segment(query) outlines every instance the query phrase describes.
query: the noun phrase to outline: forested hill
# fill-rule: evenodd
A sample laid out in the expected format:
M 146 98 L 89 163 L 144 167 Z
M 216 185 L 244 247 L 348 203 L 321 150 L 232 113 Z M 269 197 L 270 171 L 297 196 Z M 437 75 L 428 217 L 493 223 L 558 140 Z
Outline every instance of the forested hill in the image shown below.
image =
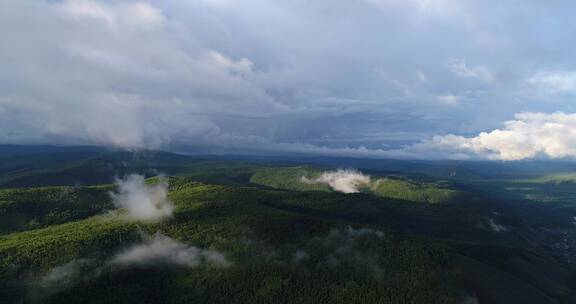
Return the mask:
M 136 153 L 88 147 L 43 147 L 31 153 L 24 147 L 0 147 L 0 209 L 0 302 L 13 303 L 491 303 L 573 303 L 576 273 L 573 266 L 572 245 L 574 226 L 569 204 L 565 202 L 558 209 L 532 202 L 499 199 L 499 191 L 475 191 L 493 183 L 509 185 L 500 180 L 483 180 L 469 184 L 465 180 L 439 178 L 409 170 L 356 170 L 309 162 L 233 159 L 218 157 L 195 157 L 152 151 Z

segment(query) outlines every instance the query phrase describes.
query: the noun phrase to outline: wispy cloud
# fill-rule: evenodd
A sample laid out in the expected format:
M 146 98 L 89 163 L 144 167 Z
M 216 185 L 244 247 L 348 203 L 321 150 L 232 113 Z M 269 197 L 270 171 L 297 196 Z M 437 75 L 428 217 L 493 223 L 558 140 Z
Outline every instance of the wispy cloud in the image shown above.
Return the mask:
M 486 82 L 492 82 L 494 79 L 494 77 L 487 67 L 480 65 L 471 66 L 467 64 L 466 60 L 462 58 L 450 58 L 447 63 L 447 67 L 451 72 L 460 77 L 477 79 Z
M 56 267 L 50 270 L 45 274 L 30 284 L 28 292 L 28 297 L 32 303 L 42 303 L 51 296 L 74 286 L 93 279 L 99 276 L 101 270 L 95 265 L 95 261 L 86 259 L 77 259 Z
M 491 229 L 496 232 L 501 232 L 509 230 L 504 226 L 496 223 L 494 219 L 490 218 L 492 219 L 489 219 L 489 224 Z
M 102 274 L 129 270 L 133 266 L 161 267 L 168 265 L 193 268 L 208 265 L 218 267 L 227 267 L 232 264 L 221 252 L 211 249 L 204 249 L 188 245 L 157 232 L 154 236 L 145 236 L 141 243 L 135 244 L 104 259 L 76 259 L 51 269 L 42 275 L 31 280 L 28 287 L 28 299 L 34 303 L 44 303 L 49 297 L 84 283 L 98 279 Z
M 162 263 L 172 264 L 189 267 L 195 267 L 205 263 L 209 263 L 221 266 L 227 266 L 229 263 L 223 254 L 217 251 L 198 248 L 199 247 L 189 246 L 158 233 L 147 239 L 142 243 L 129 248 L 115 256 L 110 263 L 125 265 L 142 265 Z
M 546 93 L 557 93 L 572 92 L 576 91 L 576 71 L 558 71 L 556 72 L 540 72 L 534 75 L 527 79 L 526 83 L 532 88 L 542 91 Z
M 455 106 L 459 104 L 460 98 L 459 96 L 449 94 L 447 95 L 442 95 L 437 97 L 440 103 L 451 106 Z
M 307 265 L 315 269 L 327 267 L 332 269 L 337 268 L 344 267 L 362 274 L 371 276 L 377 279 L 381 279 L 384 274 L 382 264 L 381 256 L 371 249 L 375 248 L 367 248 L 363 246 L 368 239 L 372 244 L 377 243 L 381 243 L 386 236 L 382 231 L 366 228 L 357 229 L 349 227 L 340 229 L 334 228 L 326 235 L 311 239 L 305 248 L 297 250 L 293 256 L 293 261 L 303 265 Z

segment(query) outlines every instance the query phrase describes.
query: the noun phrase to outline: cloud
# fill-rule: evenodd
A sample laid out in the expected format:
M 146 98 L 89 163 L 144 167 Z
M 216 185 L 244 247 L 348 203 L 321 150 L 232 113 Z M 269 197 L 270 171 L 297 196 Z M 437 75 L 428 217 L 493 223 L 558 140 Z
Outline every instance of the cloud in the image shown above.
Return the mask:
M 332 189 L 339 192 L 348 193 L 356 193 L 360 191 L 359 188 L 362 186 L 368 185 L 370 182 L 370 176 L 362 174 L 361 172 L 355 170 L 345 169 L 339 169 L 336 171 L 323 172 L 319 177 L 313 179 L 309 179 L 303 176 L 301 180 L 305 183 L 320 183 L 329 185 Z
M 424 73 L 421 71 L 417 71 L 416 75 L 419 81 L 423 82 L 421 83 L 426 83 L 428 82 L 428 78 L 425 73 Z
M 527 84 L 533 88 L 540 90 L 547 93 L 555 93 L 572 92 L 576 91 L 576 72 L 570 71 L 564 71 L 560 72 L 540 72 L 527 79 Z
M 375 158 L 422 159 L 457 159 L 461 160 L 474 159 L 504 160 L 509 161 L 538 158 L 561 159 L 576 159 L 576 113 L 556 112 L 552 113 L 532 112 L 522 112 L 514 115 L 515 119 L 504 122 L 504 127 L 485 132 L 480 132 L 477 136 L 468 137 L 454 134 L 438 135 L 409 144 L 398 147 L 373 149 L 362 146 L 356 147 L 331 147 L 308 144 L 272 144 L 262 150 L 271 153 L 295 153 L 344 157 Z M 303 177 L 302 181 L 309 183 L 322 183 L 330 185 L 335 190 L 345 192 L 358 192 L 358 186 L 366 181 L 367 176 L 361 177 L 352 172 L 345 170 L 341 170 L 334 172 L 327 172 L 314 180 Z
M 161 26 L 165 19 L 161 11 L 150 4 L 141 2 L 113 4 L 114 5 L 104 5 L 95 1 L 87 0 L 66 0 L 59 8 L 66 14 L 81 21 L 83 19 L 91 19 L 94 21 L 103 23 L 107 26 L 114 27 L 129 27 L 152 28 Z
M 153 185 L 147 185 L 143 176 L 136 174 L 131 174 L 125 178 L 116 182 L 118 189 L 116 193 L 111 193 L 114 205 L 119 208 L 127 209 L 129 218 L 140 220 L 160 220 L 164 218 L 171 217 L 174 207 L 167 197 L 168 187 L 167 181 L 161 177 L 157 184 Z
M 243 57 L 232 59 L 217 50 L 204 46 L 195 39 L 181 32 L 181 27 L 166 16 L 164 11 L 152 2 L 129 1 L 120 3 L 85 0 L 22 2 L 9 0 L 0 4 L 0 26 L 2 35 L 9 35 L 9 47 L 0 49 L 0 61 L 4 66 L 0 79 L 9 74 L 10 81 L 0 83 L 0 133 L 4 143 L 45 143 L 106 145 L 128 149 L 155 149 L 193 138 L 213 138 L 226 133 L 215 121 L 214 115 L 235 115 L 246 116 L 265 115 L 275 109 L 276 105 L 263 89 L 252 84 L 248 79 L 253 74 L 251 61 Z M 20 17 L 29 21 L 20 25 Z
M 499 122 L 519 112 L 573 112 L 572 79 L 574 46 L 570 42 L 576 21 L 570 14 L 575 4 L 567 1 L 553 5 L 536 1 L 524 2 L 522 11 L 507 1 L 488 6 L 484 1 L 424 0 L 323 0 L 311 1 L 249 0 L 144 1 L 68 0 L 0 0 L 0 34 L 4 42 L 0 51 L 0 143 L 25 144 L 94 144 L 133 149 L 158 149 L 198 153 L 289 152 L 300 149 L 317 153 L 367 155 L 393 155 L 400 152 L 384 152 L 384 148 L 408 145 L 436 134 L 474 134 L 497 127 Z M 544 92 L 560 92 L 549 97 L 526 92 L 526 86 Z M 460 107 L 439 106 L 439 102 L 454 104 L 449 95 L 461 97 Z M 529 24 L 509 20 L 532 20 Z
M 438 96 L 438 99 L 440 103 L 451 106 L 455 106 L 459 104 L 460 97 L 458 96 L 453 95 L 449 94 L 450 95 L 444 95 Z
M 112 264 L 129 265 L 144 265 L 161 263 L 165 263 L 188 267 L 197 267 L 204 263 L 208 263 L 220 266 L 227 266 L 229 263 L 222 253 L 212 250 L 202 249 L 192 246 L 188 246 L 173 239 L 165 236 L 157 232 L 155 235 L 141 244 L 136 245 L 115 256 L 111 261 Z
M 489 219 L 490 228 L 494 231 L 497 232 L 501 232 L 509 230 L 505 227 L 505 226 L 497 224 L 494 220 L 495 219 Z
M 319 147 L 311 145 L 286 145 L 278 149 L 286 151 L 301 151 L 302 153 L 369 158 L 433 159 L 482 159 L 511 161 L 538 158 L 561 159 L 576 159 L 576 113 L 556 112 L 552 113 L 532 112 L 522 112 L 514 115 L 515 119 L 504 122 L 504 127 L 485 132 L 481 132 L 475 136 L 469 137 L 452 134 L 442 135 L 436 135 L 413 144 L 408 144 L 399 148 L 385 149 L 371 149 L 363 147 L 354 148 L 350 147 L 340 148 Z M 336 183 L 339 174 L 331 174 L 324 176 L 321 180 L 306 180 L 310 182 Z M 344 177 L 341 181 L 347 181 Z
M 474 78 L 486 82 L 492 82 L 494 79 L 494 77 L 487 67 L 483 66 L 469 66 L 464 58 L 450 58 L 447 63 L 447 67 L 451 72 L 460 77 L 469 78 Z
M 576 158 L 576 114 L 558 112 L 549 114 L 541 113 L 526 112 L 515 115 L 515 120 L 511 120 L 504 123 L 504 128 L 481 133 L 474 137 L 467 137 L 452 135 L 436 136 L 429 140 L 405 148 L 404 152 L 416 153 L 420 151 L 429 153 L 435 151 L 446 156 L 451 155 L 460 158 L 485 158 L 495 160 L 519 160 L 538 157 L 546 157 L 554 159 L 571 158 Z

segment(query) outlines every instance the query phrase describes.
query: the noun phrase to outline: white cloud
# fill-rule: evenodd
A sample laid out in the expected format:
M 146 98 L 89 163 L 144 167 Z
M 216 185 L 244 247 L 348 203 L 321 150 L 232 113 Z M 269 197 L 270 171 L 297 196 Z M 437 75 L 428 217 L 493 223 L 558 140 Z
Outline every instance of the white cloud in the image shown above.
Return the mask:
M 370 176 L 362 174 L 361 172 L 354 170 L 349 170 L 339 169 L 336 171 L 323 172 L 319 177 L 313 179 L 309 179 L 303 176 L 301 180 L 305 183 L 320 183 L 329 185 L 332 189 L 339 192 L 348 193 L 356 193 L 360 191 L 359 188 L 362 186 L 368 185 L 370 182 Z
M 155 235 L 141 244 L 136 245 L 115 256 L 111 261 L 112 264 L 131 265 L 139 265 L 156 264 L 160 262 L 178 265 L 188 267 L 197 267 L 204 263 L 208 263 L 220 266 L 226 266 L 229 264 L 224 255 L 219 252 L 186 245 L 173 239 L 156 232 Z
M 460 97 L 455 95 L 449 94 L 447 95 L 442 95 L 437 97 L 440 103 L 451 106 L 455 106 L 459 104 Z
M 233 72 L 246 75 L 253 73 L 253 64 L 248 58 L 243 58 L 236 62 L 228 58 L 222 54 L 216 51 L 210 51 L 210 56 L 213 61 L 226 68 Z
M 447 65 L 448 69 L 457 76 L 465 78 L 472 78 L 480 80 L 486 82 L 492 82 L 494 79 L 494 77 L 487 67 L 479 65 L 477 66 L 469 66 L 464 58 L 453 58 L 448 59 Z
M 378 158 L 421 159 L 457 159 L 461 160 L 474 159 L 505 160 L 509 161 L 536 158 L 549 158 L 553 159 L 576 158 L 576 113 L 567 113 L 559 112 L 551 113 L 526 112 L 516 114 L 514 120 L 506 121 L 503 128 L 497 129 L 487 132 L 480 132 L 477 136 L 467 137 L 453 134 L 441 135 L 436 135 L 413 144 L 408 144 L 399 148 L 385 149 L 375 149 L 362 146 L 337 148 L 331 147 L 297 143 L 293 144 L 268 144 L 262 151 L 269 153 L 287 152 L 340 157 Z M 356 179 L 353 174 L 345 170 L 327 173 L 320 178 L 314 179 L 303 178 L 302 182 L 329 184 L 334 190 L 356 192 L 358 184 L 349 188 L 349 182 L 358 182 L 365 179 Z M 255 145 L 262 144 L 263 141 L 255 139 Z M 240 146 L 247 146 L 248 142 L 242 142 Z
M 118 180 L 117 183 L 118 188 L 117 193 L 111 193 L 114 205 L 120 208 L 125 208 L 128 212 L 128 216 L 134 219 L 141 220 L 160 220 L 164 218 L 171 217 L 174 207 L 171 201 L 167 199 L 168 186 L 167 182 L 161 178 L 157 184 L 153 185 L 146 185 L 143 175 L 132 174 L 122 180 Z
M 549 114 L 541 113 L 526 112 L 514 115 L 516 119 L 505 122 L 504 128 L 482 133 L 474 137 L 467 137 L 452 135 L 436 136 L 430 140 L 404 148 L 404 152 L 415 153 L 419 152 L 428 153 L 436 151 L 445 156 L 463 156 L 458 158 L 472 158 L 477 157 L 495 160 L 519 160 L 538 157 L 547 157 L 555 159 L 576 157 L 576 113 L 570 114 L 559 112 Z
M 539 90 L 543 91 L 547 93 L 555 93 L 572 92 L 576 91 L 576 72 L 570 71 L 562 71 L 560 72 L 540 72 L 527 79 L 526 83 L 530 86 Z

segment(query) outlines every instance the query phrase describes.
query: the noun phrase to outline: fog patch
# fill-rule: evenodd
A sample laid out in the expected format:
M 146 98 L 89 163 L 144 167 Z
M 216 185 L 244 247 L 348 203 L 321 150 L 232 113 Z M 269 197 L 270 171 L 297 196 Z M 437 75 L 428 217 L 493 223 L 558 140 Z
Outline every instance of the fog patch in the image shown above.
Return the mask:
M 310 256 L 306 251 L 302 250 L 297 250 L 293 255 L 293 260 L 295 263 L 299 263 L 310 258 Z
M 52 296 L 81 284 L 89 282 L 107 273 L 126 270 L 131 266 L 156 266 L 163 263 L 192 268 L 204 265 L 213 265 L 225 268 L 231 264 L 222 253 L 214 250 L 209 250 L 187 245 L 159 233 L 152 236 L 146 236 L 141 244 L 135 245 L 108 258 L 100 259 L 76 259 L 51 269 L 46 273 L 33 279 L 28 284 L 28 299 L 33 303 L 43 303 Z
M 159 178 L 159 182 L 154 185 L 146 185 L 144 176 L 137 174 L 131 174 L 125 178 L 115 181 L 118 187 L 117 192 L 111 192 L 110 194 L 116 207 L 126 209 L 130 218 L 138 220 L 146 220 L 157 221 L 166 218 L 171 217 L 174 208 L 173 203 L 169 201 L 167 197 L 168 189 L 168 184 L 166 178 Z
M 379 249 L 373 246 L 376 244 L 382 244 L 386 235 L 381 231 L 367 228 L 357 229 L 349 227 L 347 228 L 331 229 L 328 234 L 312 238 L 305 246 L 296 250 L 292 255 L 292 262 L 302 267 L 306 267 L 310 269 L 323 269 L 340 273 L 354 273 L 358 275 L 368 275 L 375 279 L 382 279 L 384 274 L 383 267 L 383 258 L 379 253 Z
M 497 224 L 494 220 L 495 219 L 489 219 L 490 228 L 494 231 L 497 232 L 501 232 L 509 230 L 505 227 L 505 226 Z
M 323 172 L 320 176 L 316 178 L 310 179 L 304 176 L 300 179 L 303 183 L 312 184 L 326 184 L 335 191 L 346 193 L 356 193 L 360 192 L 359 188 L 370 183 L 370 176 L 362 174 L 362 173 L 356 170 L 350 169 L 338 169 L 337 171 L 333 171 Z
M 381 279 L 384 272 L 380 265 L 381 263 L 378 252 L 368 249 L 363 246 L 367 243 L 373 243 L 384 237 L 384 233 L 380 231 L 366 228 L 356 229 L 349 227 L 347 229 L 335 230 L 331 230 L 328 236 L 324 241 L 324 246 L 329 250 L 325 261 L 325 265 L 332 268 L 336 268 L 368 274 L 374 278 Z
M 51 296 L 68 289 L 78 284 L 92 279 L 96 277 L 101 273 L 100 268 L 95 265 L 93 260 L 83 259 L 77 259 L 56 267 L 52 269 L 44 275 L 30 284 L 29 292 L 28 296 L 31 302 L 38 303 L 43 301 Z
M 367 228 L 356 229 L 349 227 L 345 230 L 344 229 L 344 234 L 347 238 L 352 239 L 356 239 L 364 237 L 370 237 L 383 238 L 385 234 L 381 231 Z M 337 231 L 332 230 L 331 235 L 335 235 L 334 234 L 338 235 Z M 339 233 L 342 234 L 342 232 Z
M 110 263 L 120 265 L 145 265 L 161 263 L 165 263 L 189 267 L 197 267 L 204 263 L 213 264 L 219 266 L 228 266 L 229 263 L 222 253 L 212 250 L 207 250 L 192 246 L 188 246 L 164 235 L 158 233 L 146 240 L 141 244 L 136 245 L 120 253 L 113 258 Z
M 462 303 L 465 304 L 477 304 L 479 303 L 478 299 L 474 296 L 465 296 Z
M 357 241 L 361 240 L 370 239 L 381 239 L 385 236 L 382 231 L 366 228 L 356 229 L 349 227 L 345 229 L 332 229 L 324 240 L 324 244 L 327 246 L 337 245 L 336 252 L 342 252 L 346 251 L 355 245 Z

